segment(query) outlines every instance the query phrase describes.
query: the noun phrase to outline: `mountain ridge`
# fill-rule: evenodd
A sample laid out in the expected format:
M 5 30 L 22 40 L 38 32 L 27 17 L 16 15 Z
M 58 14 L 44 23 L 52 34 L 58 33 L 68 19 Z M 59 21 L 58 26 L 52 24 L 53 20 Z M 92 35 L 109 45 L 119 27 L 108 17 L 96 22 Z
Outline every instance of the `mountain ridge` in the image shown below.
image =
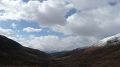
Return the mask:
M 83 48 L 79 48 L 69 51 L 65 51 L 51 54 L 51 55 L 46 53 L 39 50 L 34 49 L 26 47 L 23 46 L 15 41 L 12 40 L 4 36 L 1 36 L 0 34 L 0 66 L 3 67 L 120 67 L 120 42 L 119 37 L 112 37 L 112 39 L 107 39 L 103 46 L 92 46 Z
M 7 65 L 18 65 L 16 66 L 23 65 L 37 65 L 47 67 L 48 62 L 49 64 L 49 59 L 48 54 L 45 53 L 41 51 L 34 49 L 30 49 L 32 48 L 25 47 L 15 41 L 12 40 L 4 36 L 0 35 L 0 65 L 4 65 L 2 66 Z
M 110 39 L 107 39 L 106 42 L 103 42 L 105 43 L 100 45 L 102 46 L 95 46 L 83 48 L 82 49 L 80 48 L 75 49 L 69 52 L 68 51 L 69 55 L 65 56 L 64 55 L 61 57 L 54 58 L 54 62 L 55 61 L 59 63 L 53 64 L 52 63 L 51 67 L 120 67 L 120 63 L 119 65 L 120 61 L 120 42 L 119 38 L 120 38 L 119 36 L 115 37 L 114 36 L 110 37 Z M 61 65 L 64 65 L 62 66 L 60 66 L 60 65 L 61 62 Z

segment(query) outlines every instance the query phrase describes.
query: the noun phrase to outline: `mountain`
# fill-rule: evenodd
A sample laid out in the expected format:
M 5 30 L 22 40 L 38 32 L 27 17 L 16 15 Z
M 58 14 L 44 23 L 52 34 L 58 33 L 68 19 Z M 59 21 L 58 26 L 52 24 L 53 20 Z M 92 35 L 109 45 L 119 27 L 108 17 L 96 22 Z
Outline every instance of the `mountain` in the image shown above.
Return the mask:
M 120 38 L 117 34 L 116 36 L 109 37 L 102 40 L 100 41 L 102 41 L 101 46 L 95 46 L 83 48 L 79 48 L 71 51 L 70 50 L 69 55 L 65 56 L 67 55 L 60 57 L 54 58 L 53 62 L 52 62 L 50 67 L 120 67 Z
M 94 46 L 87 47 L 83 48 L 79 48 L 69 51 L 57 52 L 50 54 L 50 55 L 46 53 L 35 49 L 30 49 L 32 48 L 25 47 L 15 41 L 12 40 L 4 36 L 1 36 L 0 34 L 0 67 L 120 67 L 120 36 L 116 35 L 116 36 L 109 37 L 102 40 L 98 43 L 98 46 L 96 46 L 97 44 Z
M 105 38 L 99 41 L 96 45 L 101 46 L 107 45 L 108 41 L 109 42 L 109 46 L 111 42 L 111 46 L 112 45 L 115 45 L 115 43 L 119 43 L 120 41 L 120 34 L 116 34 L 116 35 L 108 37 Z M 114 44 L 113 44 L 113 43 L 114 43 Z
M 49 62 L 49 58 L 48 54 L 45 53 L 41 51 L 35 49 L 27 48 L 29 47 L 24 47 L 18 43 L 4 36 L 0 35 L 0 67 L 3 66 L 1 67 L 5 66 L 3 67 L 7 66 L 11 67 L 18 66 L 32 67 L 33 65 L 33 67 L 35 66 L 38 67 L 36 66 L 41 67 L 48 67 Z

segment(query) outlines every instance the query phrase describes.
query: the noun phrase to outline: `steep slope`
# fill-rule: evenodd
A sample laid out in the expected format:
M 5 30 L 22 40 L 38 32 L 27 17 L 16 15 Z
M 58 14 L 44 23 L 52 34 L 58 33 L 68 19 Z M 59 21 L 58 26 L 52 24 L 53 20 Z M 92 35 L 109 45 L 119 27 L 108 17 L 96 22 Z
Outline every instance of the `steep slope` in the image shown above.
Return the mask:
M 119 37 L 115 38 L 117 37 L 113 37 L 110 39 L 106 40 L 106 43 L 104 43 L 104 46 L 86 47 L 88 48 L 78 49 L 76 49 L 72 51 L 68 52 L 71 53 L 67 56 L 60 57 L 58 58 L 54 58 L 54 62 L 51 62 L 56 64 L 51 64 L 51 66 L 49 67 L 120 67 L 120 42 Z
M 48 54 L 47 54 L 43 52 L 38 50 L 25 47 L 24 47 L 18 43 L 4 36 L 1 36 L 0 34 L 0 66 L 7 66 L 7 65 L 11 66 L 12 65 L 16 66 L 20 66 L 24 65 L 22 66 L 27 65 L 25 66 L 29 65 L 33 66 L 31 65 L 35 66 L 36 64 L 36 67 L 38 66 L 39 67 L 47 67 L 49 63 L 49 61 Z

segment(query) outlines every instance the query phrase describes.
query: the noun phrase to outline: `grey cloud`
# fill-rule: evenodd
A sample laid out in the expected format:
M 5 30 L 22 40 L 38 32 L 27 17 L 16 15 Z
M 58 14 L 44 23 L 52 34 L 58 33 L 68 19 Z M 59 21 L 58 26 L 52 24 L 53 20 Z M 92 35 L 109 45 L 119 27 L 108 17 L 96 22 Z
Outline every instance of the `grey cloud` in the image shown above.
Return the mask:
M 72 2 L 78 10 L 88 10 L 95 9 L 107 6 L 108 5 L 113 5 L 114 3 L 114 5 L 120 2 L 120 0 L 72 0 Z
M 45 26 L 49 26 L 60 25 L 64 25 L 66 22 L 66 18 L 65 17 L 67 13 L 71 7 L 69 3 L 68 5 L 64 0 L 47 0 L 49 1 L 45 1 L 41 3 L 40 3 L 36 1 L 37 2 L 31 1 L 28 2 L 26 7 L 24 8 L 25 12 L 24 16 L 28 18 L 29 19 L 30 18 L 37 21 L 41 24 Z

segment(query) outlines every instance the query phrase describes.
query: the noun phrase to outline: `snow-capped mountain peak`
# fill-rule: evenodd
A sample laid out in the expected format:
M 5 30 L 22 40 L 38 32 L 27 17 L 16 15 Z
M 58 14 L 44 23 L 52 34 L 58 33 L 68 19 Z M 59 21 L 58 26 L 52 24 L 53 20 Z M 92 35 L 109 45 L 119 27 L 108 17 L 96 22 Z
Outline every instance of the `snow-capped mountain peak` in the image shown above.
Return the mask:
M 109 37 L 107 37 L 103 39 L 98 42 L 98 46 L 103 46 L 109 43 L 110 46 L 110 44 L 114 45 L 120 43 L 120 34 L 117 34 Z

